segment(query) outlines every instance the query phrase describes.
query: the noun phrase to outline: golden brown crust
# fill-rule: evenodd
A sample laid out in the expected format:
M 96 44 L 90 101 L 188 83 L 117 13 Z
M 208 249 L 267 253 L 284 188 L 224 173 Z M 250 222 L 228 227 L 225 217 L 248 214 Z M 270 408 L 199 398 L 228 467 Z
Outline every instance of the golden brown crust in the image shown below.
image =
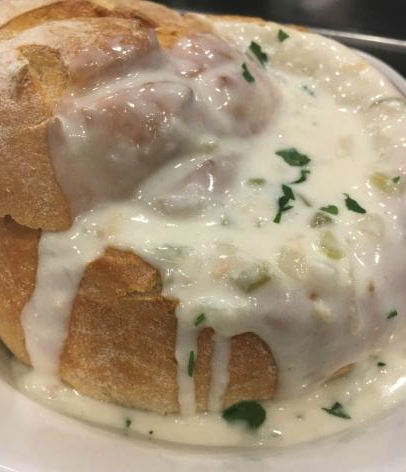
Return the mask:
M 0 331 L 1 339 L 14 354 L 23 362 L 29 363 L 29 358 L 25 347 L 24 334 L 20 321 L 21 311 L 31 295 L 35 285 L 36 270 L 38 259 L 38 253 L 37 249 L 40 236 L 40 232 L 26 228 L 15 223 L 10 217 L 0 220 L 0 307 L 1 312 L 0 321 Z
M 0 20 L 0 39 L 8 39 L 15 36 L 23 31 L 47 22 L 64 20 L 76 18 L 109 17 L 139 19 L 147 26 L 154 28 L 163 24 L 181 22 L 181 16 L 175 11 L 158 4 L 146 1 L 128 0 L 61 0 L 4 0 L 1 5 Z
M 231 348 L 229 366 L 229 384 L 224 396 L 224 406 L 229 406 L 237 402 L 244 400 L 266 400 L 272 398 L 276 390 L 277 376 L 277 371 L 276 364 L 270 349 L 264 341 L 257 335 L 253 333 L 243 333 L 231 338 Z
M 0 165 L 2 169 L 0 176 L 0 216 L 11 215 L 18 223 L 35 229 L 40 228 L 47 230 L 63 230 L 71 225 L 71 216 L 68 204 L 55 178 L 48 153 L 47 125 L 55 104 L 66 89 L 70 82 L 68 71 L 70 63 L 78 52 L 90 44 L 101 44 L 108 38 L 119 34 L 132 36 L 138 42 L 149 41 L 147 33 L 140 29 L 139 22 L 120 19 L 92 18 L 86 20 L 80 19 L 50 23 L 25 31 L 15 38 L 2 44 L 2 54 L 0 58 L 0 70 L 4 72 L 0 79 L 0 118 L 2 122 L 2 132 L 0 136 Z
M 179 14 L 160 5 L 134 0 L 62 0 L 4 0 L 0 7 L 0 166 L 0 231 L 0 311 L 0 336 L 15 355 L 24 362 L 29 363 L 20 319 L 21 311 L 34 288 L 40 230 L 65 230 L 71 223 L 70 209 L 55 178 L 48 154 L 46 127 L 55 105 L 70 84 L 69 65 L 79 51 L 90 44 L 102 44 L 107 39 L 119 34 L 132 37 L 140 44 L 148 39 L 143 24 L 156 28 L 160 44 L 169 48 L 177 38 L 186 34 L 211 30 L 209 23 L 199 16 Z M 109 248 L 106 253 L 87 267 L 73 306 L 68 337 L 61 358 L 60 377 L 81 392 L 102 400 L 164 412 L 178 412 L 177 385 L 177 366 L 175 358 L 176 327 L 175 302 L 162 297 L 160 275 L 156 270 L 133 253 Z M 263 399 L 272 398 L 276 381 L 276 368 L 270 351 L 256 335 L 248 333 L 232 338 L 230 366 L 230 383 L 225 396 L 225 404 L 248 398 Z M 204 329 L 199 337 L 195 376 L 197 402 L 200 409 L 206 410 L 211 377 L 212 329 Z
M 211 361 L 213 354 L 213 350 L 214 344 L 213 340 L 214 332 L 213 328 L 203 328 L 199 334 L 197 344 L 197 355 L 195 365 L 194 375 L 195 387 L 196 403 L 198 411 L 206 411 L 208 408 L 208 402 L 210 386 L 211 372 Z
M 277 374 L 276 365 L 269 347 L 255 333 L 245 333 L 232 337 L 229 366 L 229 383 L 224 396 L 224 406 L 226 407 L 243 400 L 266 400 L 272 398 L 276 390 Z M 205 328 L 200 333 L 198 339 L 198 354 L 195 365 L 195 381 L 196 401 L 198 410 L 203 411 L 208 410 L 208 400 L 210 388 L 210 382 L 212 370 L 211 366 L 214 344 L 213 337 L 215 331 L 211 328 Z
M 177 323 L 174 311 L 177 303 L 163 298 L 160 294 L 160 276 L 156 270 L 133 253 L 108 249 L 104 255 L 88 265 L 73 306 L 70 322 L 69 337 L 61 357 L 60 373 L 62 378 L 80 391 L 98 399 L 118 403 L 126 406 L 150 409 L 163 413 L 177 411 L 177 366 L 175 358 L 176 329 Z
M 1 122 L 0 145 L 0 165 L 2 169 L 0 176 L 0 216 L 11 215 L 17 222 L 32 228 L 63 229 L 69 226 L 70 216 L 68 205 L 55 180 L 49 159 L 46 135 L 46 121 L 51 111 L 38 78 L 31 72 L 29 63 L 19 51 L 12 51 L 5 49 L 0 59 L 0 118 Z M 13 62 L 12 73 L 8 64 L 11 58 Z
M 99 0 L 91 2 L 83 0 L 16 2 L 6 0 L 0 7 L 0 38 L 14 38 L 1 44 L 0 67 L 0 119 L 2 123 L 0 138 L 0 216 L 10 215 L 19 223 L 34 229 L 63 230 L 70 226 L 72 220 L 69 206 L 55 178 L 48 154 L 47 133 L 47 123 L 57 102 L 70 83 L 69 64 L 78 52 L 90 44 L 100 45 L 109 38 L 120 36 L 131 36 L 136 44 L 149 40 L 142 24 L 157 27 L 158 39 L 164 47 L 170 46 L 176 38 L 192 31 L 208 31 L 207 24 L 193 15 L 188 15 L 183 18 L 177 13 L 165 7 L 148 2 L 128 0 Z
M 208 14 L 210 15 L 204 15 L 204 17 L 213 21 L 220 21 L 238 23 L 238 22 L 247 23 L 253 23 L 261 25 L 265 25 L 267 22 L 261 18 L 257 17 L 244 16 L 238 15 L 212 15 Z
M 193 14 L 185 14 L 182 18 L 181 22 L 165 22 L 156 27 L 156 30 L 159 42 L 162 47 L 167 48 L 172 47 L 176 40 L 180 38 L 191 34 L 202 33 L 209 33 L 213 31 L 212 25 L 201 16 Z

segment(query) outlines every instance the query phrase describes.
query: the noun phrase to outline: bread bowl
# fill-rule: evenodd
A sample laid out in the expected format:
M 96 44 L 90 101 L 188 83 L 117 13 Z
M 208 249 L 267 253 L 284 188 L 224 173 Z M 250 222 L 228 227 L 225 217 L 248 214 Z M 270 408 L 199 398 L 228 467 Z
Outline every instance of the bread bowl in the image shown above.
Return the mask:
M 404 340 L 405 318 L 389 314 L 403 314 L 405 255 L 392 252 L 403 240 L 404 103 L 392 86 L 357 56 L 332 42 L 254 19 L 184 15 L 149 2 L 3 2 L 1 7 L 2 117 L 0 156 L 2 165 L 0 258 L 2 263 L 0 337 L 17 358 L 48 376 L 57 376 L 80 393 L 106 402 L 163 413 L 190 415 L 197 411 L 219 411 L 243 401 L 297 398 L 305 390 L 347 372 L 350 366 L 388 343 L 394 334 Z M 300 115 L 313 116 L 319 132 L 301 124 Z M 320 121 L 331 119 L 335 124 L 339 115 L 346 118 L 336 131 Z M 325 133 L 319 147 L 304 139 Z M 325 185 L 331 171 L 340 177 Z M 395 228 L 389 221 L 392 212 L 397 217 Z M 334 157 L 322 155 L 331 146 Z M 315 95 L 323 105 L 314 105 Z

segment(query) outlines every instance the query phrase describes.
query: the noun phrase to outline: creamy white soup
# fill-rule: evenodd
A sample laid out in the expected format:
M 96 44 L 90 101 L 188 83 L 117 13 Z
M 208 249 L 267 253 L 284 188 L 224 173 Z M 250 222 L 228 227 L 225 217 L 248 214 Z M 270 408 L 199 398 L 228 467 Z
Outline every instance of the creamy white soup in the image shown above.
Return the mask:
M 152 33 L 149 45 L 142 50 L 117 38 L 105 51 L 89 49 L 80 54 L 70 69 L 76 82 L 58 105 L 48 131 L 51 156 L 57 178 L 75 213 L 75 222 L 67 232 L 41 234 L 36 288 L 22 315 L 27 347 L 35 371 L 14 366 L 18 387 L 61 411 L 94 422 L 163 439 L 196 444 L 243 445 L 285 445 L 323 435 L 360 422 L 394 404 L 404 394 L 406 381 L 406 268 L 405 213 L 406 101 L 389 83 L 354 53 L 327 39 L 274 25 L 216 22 L 218 37 L 206 34 L 182 39 L 169 51 L 160 49 Z M 57 381 L 59 356 L 68 333 L 69 313 L 86 265 L 101 255 L 108 246 L 133 250 L 161 271 L 165 296 L 179 298 L 177 350 L 180 415 L 165 416 L 127 409 L 85 398 Z M 279 371 L 275 399 L 264 405 L 267 420 L 255 431 L 229 423 L 221 416 L 222 398 L 228 384 L 228 364 L 231 336 L 249 331 L 257 334 L 270 346 Z M 196 415 L 194 380 L 190 373 L 190 354 L 196 352 L 198 330 L 210 326 L 216 330 L 208 413 Z M 334 372 L 350 364 L 357 364 L 347 376 L 325 383 Z

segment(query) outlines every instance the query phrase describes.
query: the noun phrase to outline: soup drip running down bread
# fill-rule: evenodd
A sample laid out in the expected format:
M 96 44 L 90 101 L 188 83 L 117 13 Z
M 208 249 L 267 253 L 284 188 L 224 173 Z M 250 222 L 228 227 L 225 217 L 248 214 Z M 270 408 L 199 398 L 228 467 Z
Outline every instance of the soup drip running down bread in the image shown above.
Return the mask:
M 12 361 L 16 386 L 70 414 L 142 432 L 158 428 L 157 437 L 207 444 L 217 433 L 222 444 L 266 444 L 289 434 L 302 441 L 305 418 L 325 424 L 320 430 L 333 431 L 340 420 L 363 419 L 371 413 L 361 406 L 369 397 L 371 406 L 393 402 L 406 377 L 406 301 L 405 198 L 406 102 L 399 92 L 365 61 L 341 45 L 316 35 L 254 19 L 181 14 L 154 3 L 121 0 L 4 2 L 0 6 L 0 114 L 0 162 L 3 170 L 0 185 L 0 337 L 17 359 L 33 369 Z M 238 426 L 226 437 L 228 423 L 245 408 L 258 410 L 266 421 L 256 433 Z

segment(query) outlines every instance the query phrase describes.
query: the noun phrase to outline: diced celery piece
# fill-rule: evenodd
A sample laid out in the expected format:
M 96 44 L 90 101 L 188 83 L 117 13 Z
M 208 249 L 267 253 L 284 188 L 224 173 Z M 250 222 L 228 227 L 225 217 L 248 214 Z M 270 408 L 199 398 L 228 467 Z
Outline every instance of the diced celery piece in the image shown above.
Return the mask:
M 393 195 L 391 196 L 400 195 L 403 191 L 403 187 L 401 182 L 394 182 L 393 178 L 390 177 L 380 172 L 376 172 L 371 176 L 370 180 L 374 187 L 375 187 L 379 190 L 388 195 Z
M 317 212 L 312 218 L 310 222 L 310 226 L 313 228 L 317 228 L 325 226 L 330 224 L 334 221 L 331 217 L 326 214 L 322 212 Z
M 233 273 L 230 277 L 233 283 L 239 288 L 246 293 L 250 293 L 267 283 L 271 280 L 271 275 L 270 275 L 268 266 L 262 262 L 253 265 L 245 269 L 234 275 Z
M 320 248 L 325 255 L 330 258 L 336 260 L 342 259 L 344 256 L 342 249 L 338 241 L 331 231 L 327 230 L 328 231 L 324 231 L 320 239 Z
M 265 184 L 266 183 L 265 179 L 261 178 L 249 178 L 247 182 L 249 186 L 254 187 L 259 187 Z

